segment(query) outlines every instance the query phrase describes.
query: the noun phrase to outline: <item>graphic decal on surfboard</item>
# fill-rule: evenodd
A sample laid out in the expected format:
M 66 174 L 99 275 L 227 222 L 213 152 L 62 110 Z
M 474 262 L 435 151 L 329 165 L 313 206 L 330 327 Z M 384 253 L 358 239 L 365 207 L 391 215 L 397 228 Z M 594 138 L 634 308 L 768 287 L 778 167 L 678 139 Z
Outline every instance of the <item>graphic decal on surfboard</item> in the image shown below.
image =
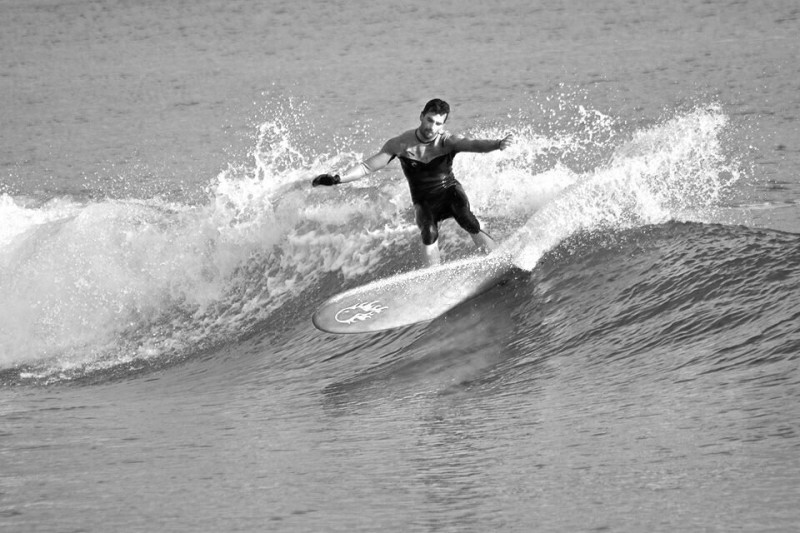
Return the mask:
M 367 321 L 388 308 L 388 306 L 381 306 L 380 301 L 376 300 L 371 302 L 361 302 L 341 309 L 334 315 L 334 319 L 339 323 L 349 325 L 359 321 Z

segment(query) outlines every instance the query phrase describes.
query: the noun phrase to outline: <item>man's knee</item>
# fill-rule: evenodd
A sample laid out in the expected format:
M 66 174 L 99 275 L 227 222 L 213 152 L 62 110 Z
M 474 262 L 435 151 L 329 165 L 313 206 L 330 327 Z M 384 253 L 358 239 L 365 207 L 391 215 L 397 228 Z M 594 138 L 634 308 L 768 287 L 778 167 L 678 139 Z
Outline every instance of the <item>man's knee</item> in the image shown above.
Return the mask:
M 471 234 L 477 234 L 481 231 L 481 227 L 480 223 L 475 215 L 470 212 L 468 212 L 457 218 L 456 220 L 462 228 Z
M 427 246 L 433 244 L 437 241 L 438 237 L 438 228 L 434 225 L 426 225 L 421 228 L 421 236 L 423 244 Z

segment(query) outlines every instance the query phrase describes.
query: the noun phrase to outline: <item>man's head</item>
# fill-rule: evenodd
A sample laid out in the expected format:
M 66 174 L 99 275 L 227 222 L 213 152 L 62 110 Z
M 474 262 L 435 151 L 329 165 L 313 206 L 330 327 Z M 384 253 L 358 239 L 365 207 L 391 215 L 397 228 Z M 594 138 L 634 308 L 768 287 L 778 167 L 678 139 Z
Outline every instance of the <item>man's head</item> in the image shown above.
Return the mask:
M 449 115 L 450 111 L 450 107 L 448 103 L 440 99 L 436 98 L 428 101 L 422 111 L 422 115 L 429 113 L 445 115 L 445 119 Z
M 444 125 L 450 112 L 449 104 L 442 100 L 438 99 L 434 99 L 427 102 L 420 115 L 420 125 L 418 132 L 421 140 L 428 141 L 432 140 L 444 129 Z

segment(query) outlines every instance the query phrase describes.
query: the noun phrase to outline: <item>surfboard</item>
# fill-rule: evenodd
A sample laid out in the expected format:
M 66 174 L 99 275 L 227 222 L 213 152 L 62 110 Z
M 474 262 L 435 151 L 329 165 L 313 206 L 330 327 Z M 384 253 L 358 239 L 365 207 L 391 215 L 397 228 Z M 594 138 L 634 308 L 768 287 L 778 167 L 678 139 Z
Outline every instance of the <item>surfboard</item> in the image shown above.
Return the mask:
M 414 271 L 383 279 L 343 292 L 328 299 L 317 309 L 312 318 L 313 325 L 322 331 L 339 334 L 375 332 L 432 320 L 440 316 L 457 305 L 474 297 L 509 279 L 523 271 L 513 265 L 506 256 L 490 255 L 477 258 L 472 258 Z

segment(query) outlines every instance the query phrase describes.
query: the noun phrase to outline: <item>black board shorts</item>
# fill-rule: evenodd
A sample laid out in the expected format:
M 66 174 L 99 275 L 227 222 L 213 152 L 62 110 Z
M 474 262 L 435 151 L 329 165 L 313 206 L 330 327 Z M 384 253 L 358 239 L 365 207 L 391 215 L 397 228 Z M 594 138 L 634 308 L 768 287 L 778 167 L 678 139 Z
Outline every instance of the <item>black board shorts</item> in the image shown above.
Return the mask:
M 471 211 L 469 201 L 465 192 L 460 183 L 456 181 L 455 185 L 448 187 L 437 193 L 429 195 L 423 200 L 415 204 L 416 216 L 416 222 L 422 233 L 423 242 L 427 245 L 436 242 L 438 235 L 438 223 L 449 218 L 454 218 L 458 224 L 470 234 L 477 234 L 480 230 L 480 223 Z

